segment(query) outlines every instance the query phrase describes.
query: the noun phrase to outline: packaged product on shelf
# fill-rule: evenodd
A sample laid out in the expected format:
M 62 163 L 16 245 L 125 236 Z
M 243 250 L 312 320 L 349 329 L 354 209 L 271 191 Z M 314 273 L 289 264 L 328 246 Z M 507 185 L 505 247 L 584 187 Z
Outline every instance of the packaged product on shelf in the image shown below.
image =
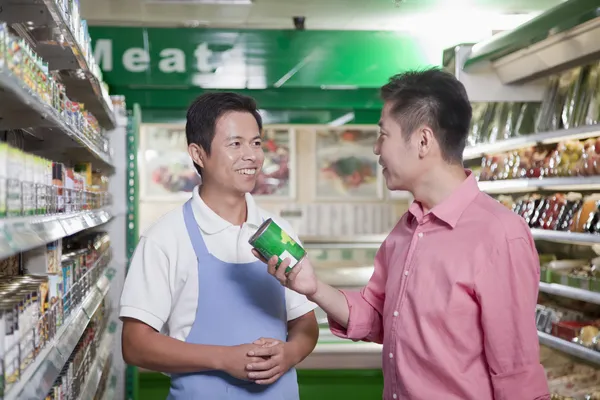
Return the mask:
M 47 201 L 47 193 L 46 176 L 45 178 L 47 161 L 40 157 L 35 157 L 35 162 L 34 181 L 35 187 L 36 215 L 43 215 L 48 212 Z
M 41 275 L 62 273 L 61 268 L 62 244 L 61 239 L 47 244 L 46 246 L 38 247 L 24 253 L 23 256 L 24 269 L 28 275 L 29 274 Z
M 22 198 L 23 215 L 27 216 L 35 214 L 35 159 L 33 155 L 27 153 L 23 153 L 23 165 L 24 169 L 22 185 Z
M 55 188 L 56 194 L 56 212 L 62 213 L 65 212 L 65 194 L 64 190 L 65 172 L 65 168 L 63 164 L 54 162 L 52 165 L 52 184 Z
M 531 134 L 535 132 L 535 125 L 536 119 L 540 110 L 540 103 L 535 103 L 529 102 L 527 103 L 522 103 L 517 119 L 515 127 L 515 135 L 519 136 Z
M 0 70 L 4 69 L 5 64 L 6 56 L 7 35 L 8 33 L 6 24 L 2 22 L 0 22 Z
M 18 321 L 19 323 L 19 301 L 15 299 L 10 299 L 4 298 L 0 300 L 0 309 L 2 313 L 5 333 L 3 351 L 2 355 L 4 371 L 4 391 L 8 392 L 12 386 L 19 378 L 20 367 L 19 350 L 19 339 L 20 335 Z
M 7 187 L 7 215 L 12 216 L 20 216 L 22 213 L 22 186 L 21 184 L 23 180 L 24 170 L 24 166 L 23 153 L 19 150 L 9 146 L 8 153 L 8 164 L 7 168 L 8 172 Z
M 75 187 L 74 182 L 74 172 L 72 168 L 64 168 L 64 178 L 63 187 L 65 212 L 70 213 L 74 212 L 74 191 Z
M 17 254 L 6 258 L 0 259 L 0 276 L 6 277 L 7 276 L 15 276 L 20 275 L 22 271 L 21 254 Z
M 548 84 L 543 99 L 542 105 L 538 114 L 536 122 L 536 132 L 547 132 L 556 129 L 558 120 L 556 117 L 557 110 L 561 108 L 558 97 L 559 87 L 559 76 L 553 76 L 548 79 Z
M 576 125 L 576 121 L 575 118 L 581 105 L 581 91 L 584 81 L 587 77 L 587 67 L 576 67 L 564 74 L 566 82 L 566 91 L 564 103 L 561 114 L 561 125 L 559 128 L 569 129 Z
M 8 156 L 9 146 L 4 142 L 0 142 L 0 218 L 6 217 L 7 213 L 7 196 L 8 198 L 7 189 L 8 165 Z
M 596 75 L 595 82 L 590 81 L 591 89 L 591 94 L 588 107 L 584 116 L 584 125 L 595 125 L 600 123 L 600 64 L 597 64 L 594 68 L 594 72 Z
M 574 116 L 574 122 L 573 127 L 580 126 L 588 124 L 586 120 L 592 100 L 598 88 L 599 80 L 599 64 L 586 66 L 585 71 L 586 75 L 582 85 L 579 106 Z

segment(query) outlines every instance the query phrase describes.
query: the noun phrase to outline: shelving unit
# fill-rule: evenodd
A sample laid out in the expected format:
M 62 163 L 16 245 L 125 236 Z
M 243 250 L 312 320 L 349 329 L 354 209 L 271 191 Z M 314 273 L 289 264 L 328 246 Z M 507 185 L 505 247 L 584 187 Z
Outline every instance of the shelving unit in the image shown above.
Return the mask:
M 98 280 L 92 291 L 87 295 L 82 303 L 77 309 L 73 310 L 70 317 L 65 321 L 57 334 L 53 343 L 48 344 L 37 358 L 34 364 L 29 367 L 21 378 L 9 391 L 5 396 L 4 400 L 39 400 L 44 398 L 52 386 L 82 335 L 91 318 L 108 292 L 112 274 L 110 270 Z
M 0 68 L 0 102 L 4 106 L 0 110 L 0 130 L 23 128 L 31 135 L 31 140 L 27 144 L 27 151 L 36 154 L 40 154 L 57 161 L 86 162 L 92 162 L 100 168 L 109 172 L 113 172 L 112 160 L 110 155 L 95 147 L 84 135 L 65 122 L 57 110 L 45 103 L 34 93 L 29 89 L 13 74 L 5 69 Z
M 576 232 L 536 229 L 531 231 L 540 252 L 554 254 L 560 259 L 590 259 L 600 251 L 600 235 L 581 231 L 596 231 L 595 198 L 589 199 L 588 195 L 600 192 L 600 177 L 595 169 L 596 157 L 600 150 L 597 141 L 588 139 L 600 138 L 600 108 L 596 106 L 600 84 L 596 73 L 600 70 L 597 35 L 600 30 L 600 18 L 596 12 L 598 4 L 584 0 L 571 0 L 556 7 L 510 32 L 495 36 L 475 45 L 460 45 L 445 52 L 445 63 L 464 84 L 471 100 L 488 103 L 474 106 L 477 118 L 470 141 L 483 143 L 465 148 L 463 156 L 469 166 L 481 165 L 483 179 L 504 178 L 508 176 L 541 175 L 541 178 L 479 181 L 479 189 L 491 195 L 505 195 L 502 203 L 510 203 L 509 194 L 513 200 L 539 192 L 541 199 L 535 196 L 521 204 L 535 208 L 535 213 L 521 211 L 531 226 L 555 227 L 559 215 L 553 212 L 564 205 L 553 202 L 558 196 L 546 203 L 543 198 L 548 193 L 581 193 L 588 208 L 581 207 L 560 215 L 560 229 L 565 229 L 565 223 Z M 561 338 L 580 337 L 584 330 L 594 336 L 594 322 L 599 316 L 594 310 L 600 303 L 600 293 L 586 288 L 598 290 L 592 267 L 583 267 L 552 270 L 551 277 L 559 276 L 561 284 L 540 282 L 539 290 L 545 294 L 539 308 L 548 316 L 543 332 L 538 332 L 539 344 L 574 357 L 569 365 L 584 361 L 600 369 L 600 351 Z M 571 389 L 595 390 L 590 386 L 571 385 Z M 534 105 L 529 102 L 542 102 L 538 110 Z M 582 308 L 568 313 L 565 308 Z M 575 219 L 570 217 L 577 212 L 583 213 Z M 568 302 L 563 299 L 571 299 L 586 303 Z M 556 381 L 552 386 L 558 389 L 561 385 Z M 539 132 L 527 134 L 521 133 L 534 130 Z M 566 285 L 575 285 L 582 284 L 581 288 Z
M 578 300 L 600 305 L 600 293 L 587 290 L 580 289 L 558 284 L 542 282 L 540 283 L 539 291 L 545 293 L 555 295 L 571 299 Z
M 97 75 L 99 71 L 94 71 L 83 51 L 83 44 L 78 41 L 76 36 L 58 5 L 54 0 L 0 0 L 3 10 L 1 20 L 10 24 L 27 40 L 41 57 L 48 62 L 51 70 L 60 70 L 67 88 L 67 94 L 73 100 L 84 103 L 105 129 L 111 130 L 116 128 L 116 122 L 112 105 L 108 94 L 102 87 Z
M 538 144 L 548 144 L 557 143 L 561 141 L 570 139 L 575 140 L 579 140 L 596 137 L 600 136 L 600 126 L 596 125 L 589 125 L 575 128 L 548 132 L 534 133 L 514 138 L 504 140 L 500 140 L 493 143 L 471 146 L 466 148 L 463 154 L 463 160 L 472 160 L 480 158 L 485 155 L 495 154 L 507 151 L 520 149 Z
M 91 368 L 90 367 L 91 372 L 88 376 L 80 395 L 80 399 L 94 399 L 107 361 L 112 351 L 114 336 L 115 322 L 111 322 L 98 346 L 96 358 Z
M 0 0 L 0 33 L 0 131 L 3 139 L 23 153 L 22 175 L 11 175 L 10 162 L 0 169 L 0 182 L 15 181 L 23 188 L 26 180 L 25 163 L 34 155 L 54 163 L 50 177 L 30 176 L 28 182 L 34 184 L 35 211 L 25 207 L 25 189 L 21 189 L 21 213 L 12 212 L 6 217 L 0 200 L 0 260 L 19 258 L 21 264 L 28 257 L 12 257 L 44 247 L 61 239 L 67 240 L 73 235 L 99 230 L 109 235 L 111 263 L 84 298 L 63 289 L 65 319 L 28 366 L 20 365 L 20 378 L 8 387 L 3 399 L 36 400 L 44 399 L 69 364 L 80 339 L 89 333 L 92 320 L 96 325 L 101 315 L 114 315 L 112 308 L 118 304 L 127 265 L 127 165 L 126 144 L 127 115 L 123 107 L 115 107 L 102 80 L 102 73 L 94 61 L 85 23 L 80 22 L 77 2 L 60 2 L 52 0 Z M 108 319 L 110 325 L 99 343 L 90 373 L 77 400 L 94 399 L 103 372 L 111 354 L 120 354 L 120 321 Z M 112 399 L 125 398 L 124 363 L 121 357 L 110 357 L 110 382 L 103 396 Z M 108 178 L 108 194 L 93 187 L 66 187 L 66 170 L 71 168 L 85 177 L 85 186 L 105 185 Z M 69 283 L 87 289 L 88 280 Z M 46 313 L 43 320 L 51 324 L 55 317 Z M 6 49 L 10 40 L 12 44 L 11 51 L 19 51 L 16 57 Z M 68 198 L 72 203 L 67 207 L 57 207 Z M 55 174 L 61 173 L 65 182 L 56 182 Z M 74 301 L 67 313 L 67 301 Z M 124 104 L 121 97 L 115 104 Z
M 485 181 L 479 182 L 479 189 L 490 194 L 504 194 L 524 192 L 545 191 L 555 191 L 600 190 L 600 176 L 591 176 L 589 177 L 576 177 L 554 178 L 532 179 L 512 179 L 492 181 Z
M 593 364 L 600 366 L 600 352 L 588 349 L 585 347 L 578 344 L 569 342 L 551 335 L 542 332 L 538 332 L 538 337 L 541 344 L 576 357 Z
M 57 216 L 41 216 L 14 218 L 0 220 L 0 258 L 5 258 L 18 253 L 23 252 L 82 231 L 100 226 L 106 223 L 111 219 L 111 214 L 109 210 L 100 210 L 86 211 L 77 213 Z

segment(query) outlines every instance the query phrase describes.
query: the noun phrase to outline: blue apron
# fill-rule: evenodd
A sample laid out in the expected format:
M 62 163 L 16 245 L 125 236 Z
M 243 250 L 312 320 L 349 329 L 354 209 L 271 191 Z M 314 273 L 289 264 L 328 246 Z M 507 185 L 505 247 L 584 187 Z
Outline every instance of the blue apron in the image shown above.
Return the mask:
M 183 210 L 186 227 L 198 261 L 198 301 L 195 319 L 186 342 L 197 344 L 229 346 L 251 343 L 261 337 L 278 339 L 285 342 L 287 337 L 287 316 L 285 298 L 285 290 L 276 279 L 269 275 L 265 264 L 260 261 L 242 264 L 234 264 L 221 261 L 208 252 L 198 225 L 194 217 L 190 200 L 184 206 Z M 219 371 L 212 371 L 172 375 L 168 400 L 238 400 L 253 399 L 276 400 L 299 400 L 296 370 L 292 369 L 271 385 L 261 385 L 248 381 L 239 380 Z

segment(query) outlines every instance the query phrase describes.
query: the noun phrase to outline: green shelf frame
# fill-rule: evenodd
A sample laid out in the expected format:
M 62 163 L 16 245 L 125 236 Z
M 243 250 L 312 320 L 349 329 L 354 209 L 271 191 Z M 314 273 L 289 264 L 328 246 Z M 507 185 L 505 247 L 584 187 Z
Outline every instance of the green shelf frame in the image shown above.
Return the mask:
M 137 155 L 138 151 L 139 137 L 139 133 L 141 122 L 141 109 L 139 104 L 134 104 L 132 109 L 128 116 L 127 131 L 127 229 L 126 233 L 127 259 L 127 272 L 129 267 L 129 263 L 137 245 L 139 237 L 139 214 L 138 210 L 139 200 L 139 176 Z M 126 371 L 126 396 L 127 400 L 139 400 L 139 373 L 138 369 L 132 366 L 127 366 Z

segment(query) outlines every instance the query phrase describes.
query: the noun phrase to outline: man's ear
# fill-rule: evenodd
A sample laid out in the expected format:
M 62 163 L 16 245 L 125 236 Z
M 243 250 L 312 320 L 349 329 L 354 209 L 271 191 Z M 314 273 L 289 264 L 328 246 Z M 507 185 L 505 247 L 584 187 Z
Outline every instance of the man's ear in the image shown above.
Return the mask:
M 200 168 L 204 168 L 204 160 L 206 159 L 206 155 L 205 151 L 198 145 L 193 143 L 188 146 L 188 152 L 190 156 L 196 165 L 197 164 Z

